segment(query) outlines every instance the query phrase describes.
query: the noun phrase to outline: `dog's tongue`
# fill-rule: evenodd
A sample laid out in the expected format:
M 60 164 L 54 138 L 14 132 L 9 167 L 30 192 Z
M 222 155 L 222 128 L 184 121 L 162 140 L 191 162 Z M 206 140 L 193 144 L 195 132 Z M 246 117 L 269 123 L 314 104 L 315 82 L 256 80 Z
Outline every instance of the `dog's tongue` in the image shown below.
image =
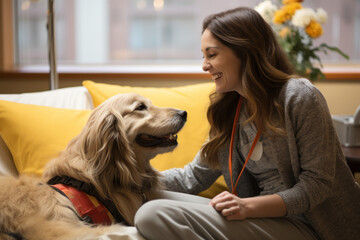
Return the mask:
M 155 139 L 155 137 L 153 136 L 143 134 L 141 135 L 140 136 L 141 140 L 144 141 L 151 141 Z
M 137 143 L 142 146 L 146 147 L 163 146 L 171 145 L 171 143 L 176 143 L 177 137 L 177 135 L 170 134 L 159 137 L 145 134 L 141 134 L 136 137 L 136 139 Z

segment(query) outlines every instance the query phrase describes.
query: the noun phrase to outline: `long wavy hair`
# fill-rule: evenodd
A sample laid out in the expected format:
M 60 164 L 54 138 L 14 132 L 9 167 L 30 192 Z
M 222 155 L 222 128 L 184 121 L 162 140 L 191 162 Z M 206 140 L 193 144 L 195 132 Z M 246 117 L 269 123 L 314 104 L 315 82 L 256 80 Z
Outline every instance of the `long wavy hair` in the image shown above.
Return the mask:
M 294 71 L 288 60 L 287 56 L 278 43 L 276 36 L 272 29 L 256 11 L 252 9 L 244 7 L 240 7 L 223 12 L 211 15 L 204 19 L 203 24 L 202 32 L 208 29 L 216 39 L 233 51 L 240 60 L 240 79 L 243 92 L 243 101 L 246 106 L 248 117 L 246 123 L 254 123 L 258 130 L 260 128 L 263 134 L 285 134 L 282 124 L 283 120 L 283 109 L 279 102 L 278 97 L 280 91 L 283 85 L 291 78 Z M 240 95 L 236 92 L 219 93 L 215 92 L 210 95 L 210 104 L 207 111 L 207 117 L 211 127 L 209 135 L 209 141 L 205 143 L 201 150 L 202 158 L 210 167 L 219 167 L 217 155 L 219 148 L 225 144 L 230 138 L 237 105 Z

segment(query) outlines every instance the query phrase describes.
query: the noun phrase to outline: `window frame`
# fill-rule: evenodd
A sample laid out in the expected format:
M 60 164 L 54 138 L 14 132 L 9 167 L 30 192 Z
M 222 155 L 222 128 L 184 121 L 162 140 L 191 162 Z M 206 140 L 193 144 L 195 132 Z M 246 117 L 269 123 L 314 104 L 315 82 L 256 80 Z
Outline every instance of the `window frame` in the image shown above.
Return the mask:
M 76 66 L 63 69 L 58 67 L 59 79 L 85 79 L 91 77 L 100 77 L 106 79 L 115 78 L 120 79 L 118 78 L 134 79 L 132 78 L 153 79 L 157 78 L 164 79 L 208 79 L 209 77 L 207 73 L 201 71 L 201 66 L 198 67 L 199 70 L 193 71 L 194 68 L 185 66 L 181 68 L 180 64 L 176 69 L 172 66 L 163 65 L 158 67 L 155 66 L 151 72 L 147 71 L 145 66 L 141 66 L 137 67 L 137 72 L 131 71 L 127 71 L 125 67 L 113 68 L 109 68 L 106 66 L 99 66 L 94 69 L 92 66 L 90 71 L 89 67 Z M 47 69 L 31 68 L 27 68 L 15 67 L 14 62 L 15 48 L 14 43 L 13 0 L 1 0 L 0 5 L 0 79 L 5 78 L 20 78 L 32 77 L 47 78 L 49 73 Z M 324 68 L 322 70 L 326 79 L 319 81 L 360 81 L 360 64 L 339 65 L 335 64 L 324 64 Z

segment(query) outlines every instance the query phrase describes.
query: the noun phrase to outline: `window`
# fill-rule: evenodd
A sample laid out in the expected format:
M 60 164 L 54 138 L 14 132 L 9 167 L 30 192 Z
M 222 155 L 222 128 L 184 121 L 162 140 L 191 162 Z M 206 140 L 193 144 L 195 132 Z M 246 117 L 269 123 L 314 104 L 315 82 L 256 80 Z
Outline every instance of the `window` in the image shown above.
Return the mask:
M 324 42 L 332 46 L 336 46 L 349 55 L 350 59 L 349 63 L 360 63 L 360 0 L 344 0 L 340 1 L 334 0 L 305 0 L 304 5 L 315 9 L 322 8 L 328 13 L 328 20 L 324 26 L 324 35 L 318 39 L 314 44 Z M 327 55 L 323 55 L 324 62 L 331 63 L 348 63 L 336 53 L 330 53 Z
M 57 54 L 58 65 L 73 65 L 96 64 L 110 65 L 133 64 L 197 64 L 201 63 L 200 39 L 202 19 L 209 14 L 240 6 L 253 7 L 262 1 L 244 0 L 228 0 L 224 1 L 214 0 L 55 0 L 55 22 Z M 338 47 L 349 55 L 351 60 L 347 61 L 335 54 L 331 53 L 322 57 L 323 63 L 335 63 L 340 64 L 347 63 L 360 64 L 360 0 L 305 0 L 302 5 L 314 8 L 324 8 L 329 17 L 328 21 L 324 26 L 324 35 L 317 41 Z M 15 42 L 15 62 L 16 66 L 39 65 L 46 65 L 48 61 L 46 24 L 47 20 L 47 0 L 16 0 L 14 4 Z

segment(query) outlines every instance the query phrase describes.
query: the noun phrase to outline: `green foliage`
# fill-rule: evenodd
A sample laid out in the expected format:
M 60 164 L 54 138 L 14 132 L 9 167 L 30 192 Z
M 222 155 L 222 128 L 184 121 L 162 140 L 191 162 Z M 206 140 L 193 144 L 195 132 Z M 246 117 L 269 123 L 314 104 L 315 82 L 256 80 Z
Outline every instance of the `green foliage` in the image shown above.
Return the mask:
M 285 36 L 281 36 L 277 30 L 279 42 L 287 54 L 290 60 L 294 67 L 297 74 L 308 78 L 313 81 L 320 79 L 324 79 L 325 77 L 321 70 L 323 67 L 319 54 L 322 52 L 326 54 L 330 51 L 335 52 L 339 54 L 346 59 L 349 59 L 349 56 L 336 47 L 330 46 L 324 43 L 323 43 L 318 46 L 313 46 L 313 39 L 307 35 L 303 29 L 297 28 L 293 26 L 288 26 L 288 31 Z

